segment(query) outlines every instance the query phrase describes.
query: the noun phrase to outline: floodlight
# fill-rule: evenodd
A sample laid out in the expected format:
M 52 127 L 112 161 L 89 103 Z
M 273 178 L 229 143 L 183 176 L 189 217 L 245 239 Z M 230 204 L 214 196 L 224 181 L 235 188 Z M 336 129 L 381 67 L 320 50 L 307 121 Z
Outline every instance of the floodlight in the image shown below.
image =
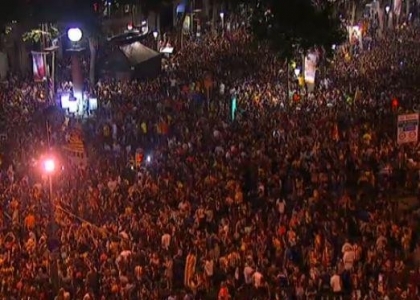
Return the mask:
M 83 33 L 82 33 L 81 29 L 77 28 L 70 28 L 67 33 L 69 40 L 73 42 L 77 42 L 81 40 L 82 38 Z

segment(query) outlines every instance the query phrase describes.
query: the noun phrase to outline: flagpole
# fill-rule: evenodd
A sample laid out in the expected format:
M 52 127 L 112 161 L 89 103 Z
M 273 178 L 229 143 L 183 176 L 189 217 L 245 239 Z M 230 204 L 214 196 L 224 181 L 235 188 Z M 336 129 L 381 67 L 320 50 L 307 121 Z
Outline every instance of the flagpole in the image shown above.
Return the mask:
M 47 140 L 48 149 L 52 148 L 51 147 L 50 142 L 50 128 L 48 118 L 46 121 Z

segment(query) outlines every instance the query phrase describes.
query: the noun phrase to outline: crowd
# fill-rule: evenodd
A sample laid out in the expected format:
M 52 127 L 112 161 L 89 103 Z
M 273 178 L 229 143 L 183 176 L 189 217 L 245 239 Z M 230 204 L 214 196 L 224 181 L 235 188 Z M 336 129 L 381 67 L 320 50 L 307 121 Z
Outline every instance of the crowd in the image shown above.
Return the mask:
M 88 164 L 80 165 L 68 160 L 58 149 L 67 137 L 56 117 L 47 116 L 42 104 L 35 101 L 36 87 L 15 78 L 0 89 L 1 107 L 9 140 L 4 142 L 0 186 L 2 201 L 0 244 L 0 295 L 2 299 L 289 299 L 340 299 L 416 299 L 420 281 L 420 250 L 416 212 L 399 210 L 398 198 L 402 192 L 418 193 L 418 145 L 396 145 L 395 113 L 389 103 L 397 96 L 402 110 L 410 110 L 418 98 L 419 28 L 407 28 L 372 43 L 372 48 L 349 58 L 346 48 L 339 50 L 313 92 L 305 93 L 299 102 L 288 102 L 285 66 L 263 46 L 258 49 L 249 46 L 251 38 L 241 26 L 221 35 L 209 34 L 186 42 L 183 49 L 167 61 L 164 74 L 155 80 L 146 82 L 118 82 L 100 80 L 96 88 L 100 104 L 98 113 L 81 124 L 88 153 Z M 48 180 L 40 169 L 43 154 L 53 151 L 62 166 L 52 176 L 52 193 L 59 244 L 58 257 L 58 294 L 52 289 L 55 277 L 51 265 L 48 212 L 50 208 Z M 142 148 L 144 158 L 140 166 L 133 166 L 132 158 L 137 148 Z M 238 109 L 233 121 L 229 110 L 232 96 L 237 98 Z M 211 77 L 213 87 L 208 94 L 203 88 L 203 78 Z M 53 119 L 45 130 L 45 118 Z M 292 80 L 291 88 L 298 90 L 298 84 Z

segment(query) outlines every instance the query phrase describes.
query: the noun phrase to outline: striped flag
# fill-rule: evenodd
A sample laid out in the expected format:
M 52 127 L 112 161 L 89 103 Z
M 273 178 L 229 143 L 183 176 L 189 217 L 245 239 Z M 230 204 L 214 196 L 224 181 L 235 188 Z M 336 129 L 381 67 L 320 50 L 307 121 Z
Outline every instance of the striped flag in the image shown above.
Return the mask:
M 34 52 L 33 50 L 32 54 L 33 70 L 34 81 L 38 82 L 42 81 L 46 78 L 47 74 L 46 66 L 45 61 L 45 52 Z

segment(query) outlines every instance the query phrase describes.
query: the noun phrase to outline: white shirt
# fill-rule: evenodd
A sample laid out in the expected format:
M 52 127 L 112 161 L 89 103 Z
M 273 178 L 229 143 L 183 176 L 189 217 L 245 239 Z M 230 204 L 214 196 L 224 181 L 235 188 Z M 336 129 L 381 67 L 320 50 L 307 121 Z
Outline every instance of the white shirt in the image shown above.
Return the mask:
M 330 284 L 332 288 L 333 292 L 341 292 L 342 289 L 341 284 L 341 279 L 339 275 L 335 274 L 331 277 L 330 282 Z
M 286 202 L 284 201 L 277 200 L 277 205 L 278 211 L 280 214 L 284 214 L 286 206 Z
M 126 259 L 131 255 L 131 251 L 127 250 L 125 250 L 120 253 L 120 254 L 122 257 Z
M 225 91 L 225 86 L 222 82 L 219 87 L 219 89 L 220 95 L 224 95 Z
M 213 276 L 214 272 L 214 265 L 213 260 L 206 260 L 205 263 L 205 269 L 206 275 L 210 277 Z
M 261 280 L 263 277 L 263 276 L 260 272 L 256 271 L 253 275 L 252 277 L 254 282 L 254 286 L 257 288 L 259 288 L 261 285 Z
M 244 276 L 245 282 L 246 284 L 250 284 L 252 281 L 252 274 L 254 273 L 254 269 L 248 266 L 245 266 L 244 269 Z
M 352 269 L 355 259 L 355 252 L 352 250 L 348 251 L 346 251 L 343 256 L 343 260 L 345 269 L 348 270 Z
M 168 250 L 171 240 L 171 235 L 170 235 L 167 233 L 166 233 L 162 235 L 161 240 L 161 245 L 163 249 Z

